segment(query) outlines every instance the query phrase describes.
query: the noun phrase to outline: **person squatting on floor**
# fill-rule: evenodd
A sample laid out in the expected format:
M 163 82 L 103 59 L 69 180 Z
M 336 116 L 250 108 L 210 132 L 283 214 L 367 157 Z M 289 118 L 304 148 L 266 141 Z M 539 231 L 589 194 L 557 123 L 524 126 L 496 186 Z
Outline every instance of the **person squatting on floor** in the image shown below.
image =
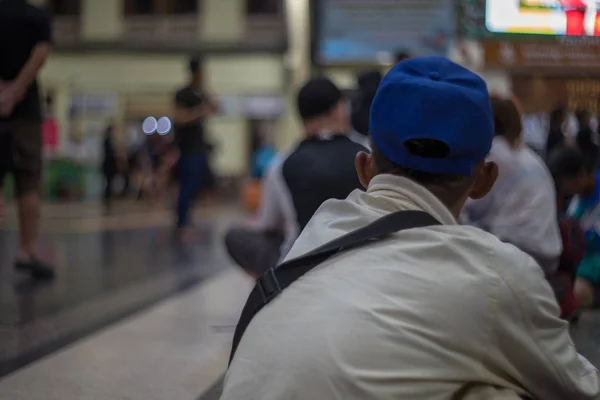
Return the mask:
M 486 84 L 478 75 L 442 57 L 410 58 L 394 66 L 381 82 L 373 103 L 370 120 L 373 154 L 361 153 L 356 157 L 356 170 L 366 192 L 355 190 L 346 200 L 328 200 L 321 206 L 300 235 L 282 265 L 270 272 L 276 278 L 294 272 L 285 265 L 295 265 L 293 260 L 333 240 L 367 230 L 382 221 L 404 231 L 387 236 L 376 236 L 357 247 L 342 248 L 292 283 L 251 319 L 236 348 L 225 380 L 222 400 L 339 399 L 428 399 L 500 399 L 579 400 L 600 398 L 599 371 L 575 351 L 566 322 L 559 318 L 559 307 L 540 267 L 530 255 L 477 228 L 456 223 L 467 198 L 480 199 L 490 192 L 498 175 L 498 165 L 486 161 L 496 133 Z
M 256 277 L 266 270 L 276 265 L 281 256 L 285 256 L 299 233 L 324 201 L 331 199 L 343 199 L 354 190 L 361 187 L 354 166 L 354 158 L 358 152 L 366 150 L 363 146 L 354 142 L 347 136 L 350 130 L 348 102 L 343 96 L 341 90 L 326 78 L 320 77 L 311 80 L 300 89 L 297 98 L 298 111 L 304 125 L 304 138 L 291 152 L 279 154 L 272 163 L 262 183 L 262 197 L 257 220 L 233 227 L 226 234 L 225 241 L 227 249 L 233 260 L 251 275 Z
M 501 240 L 514 245 L 535 258 L 548 276 L 554 275 L 558 268 L 562 245 L 557 215 L 555 186 L 550 172 L 541 158 L 532 150 L 522 142 L 522 131 L 521 116 L 515 103 L 511 100 L 492 97 L 491 102 L 494 120 L 495 134 L 488 160 L 496 163 L 499 168 L 498 178 L 492 189 L 482 200 L 467 200 L 462 215 L 464 221 L 493 234 Z
M 562 196 L 573 197 L 568 207 L 567 216 L 579 222 L 584 230 L 586 243 L 584 256 L 577 269 L 574 292 L 577 304 L 581 308 L 600 307 L 600 174 L 595 168 L 595 163 L 575 148 L 565 147 L 558 150 L 552 154 L 549 160 L 550 168 L 555 178 L 558 189 Z
M 14 265 L 17 270 L 28 274 L 37 279 L 52 279 L 55 275 L 54 268 L 36 257 L 35 247 L 38 231 L 41 203 L 42 145 L 42 115 L 38 88 L 36 77 L 50 54 L 52 45 L 50 16 L 40 9 L 28 4 L 23 0 L 2 0 L 0 4 L 0 195 L 2 194 L 4 179 L 8 173 L 13 175 L 17 195 L 19 226 L 19 248 Z
M 572 317 L 577 307 L 573 288 L 574 276 L 578 262 L 572 255 L 573 246 L 584 242 L 574 242 L 580 237 L 569 234 L 572 230 L 567 222 L 559 218 L 557 211 L 557 196 L 554 179 L 541 157 L 522 142 L 522 129 L 521 116 L 516 98 L 510 100 L 492 97 L 491 102 L 494 117 L 495 135 L 488 160 L 496 162 L 499 167 L 499 176 L 492 190 L 482 200 L 467 200 L 461 216 L 462 222 L 474 225 L 493 234 L 501 240 L 516 246 L 536 259 L 544 271 L 547 279 L 552 287 L 561 308 L 561 317 L 568 319 Z

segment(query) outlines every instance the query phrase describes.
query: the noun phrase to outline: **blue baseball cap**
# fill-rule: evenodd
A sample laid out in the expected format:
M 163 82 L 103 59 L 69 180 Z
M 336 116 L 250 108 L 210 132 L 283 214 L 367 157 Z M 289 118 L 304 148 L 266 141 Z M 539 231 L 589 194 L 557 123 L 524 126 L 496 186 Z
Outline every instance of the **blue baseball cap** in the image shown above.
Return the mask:
M 379 86 L 371 107 L 369 127 L 373 143 L 382 154 L 392 162 L 405 168 L 433 174 L 450 174 L 468 176 L 472 175 L 473 167 L 486 158 L 490 150 L 494 136 L 494 124 L 489 95 L 486 84 L 481 77 L 465 68 L 442 57 L 428 57 L 407 59 L 395 65 L 385 76 Z M 434 143 L 445 150 L 441 154 L 429 155 L 423 148 Z

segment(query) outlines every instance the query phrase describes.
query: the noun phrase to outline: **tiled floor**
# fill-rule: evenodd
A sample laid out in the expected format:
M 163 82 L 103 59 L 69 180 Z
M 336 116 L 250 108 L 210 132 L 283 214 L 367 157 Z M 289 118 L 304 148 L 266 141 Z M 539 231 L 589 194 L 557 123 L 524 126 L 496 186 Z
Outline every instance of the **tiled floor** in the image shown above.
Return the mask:
M 196 216 L 199 223 L 197 236 L 188 243 L 181 243 L 173 240 L 170 224 L 170 212 L 144 207 L 143 203 L 121 204 L 110 217 L 104 216 L 100 205 L 86 204 L 46 206 L 43 226 L 52 228 L 43 230 L 39 243 L 40 256 L 57 266 L 57 280 L 49 284 L 36 284 L 26 277 L 17 276 L 12 269 L 12 255 L 16 246 L 17 236 L 9 208 L 7 214 L 6 229 L 0 232 L 0 377 L 28 363 L 104 326 L 176 293 L 184 291 L 230 265 L 220 246 L 223 227 L 240 213 L 234 208 L 201 209 Z
M 238 315 L 252 284 L 238 269 L 226 269 L 213 278 L 185 293 L 165 301 L 149 310 L 121 322 L 10 375 L 0 382 L 0 400 L 6 400 L 121 400 L 194 400 L 214 384 L 225 370 L 228 358 L 231 338 Z

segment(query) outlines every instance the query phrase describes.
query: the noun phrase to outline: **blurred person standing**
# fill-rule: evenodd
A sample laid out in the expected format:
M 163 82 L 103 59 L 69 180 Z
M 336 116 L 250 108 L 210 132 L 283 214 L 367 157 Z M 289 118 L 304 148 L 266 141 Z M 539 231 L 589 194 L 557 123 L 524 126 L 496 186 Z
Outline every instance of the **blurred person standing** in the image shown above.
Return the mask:
M 369 123 L 370 108 L 378 86 L 382 78 L 381 72 L 376 70 L 359 73 L 357 77 L 357 89 L 351 103 L 351 123 L 353 130 L 350 135 L 351 139 L 368 148 L 370 144 L 368 123 Z
M 213 178 L 208 159 L 210 149 L 205 136 L 205 119 L 218 111 L 218 104 L 204 90 L 203 72 L 200 58 L 193 58 L 189 64 L 190 80 L 188 84 L 177 92 L 175 96 L 175 112 L 174 116 L 175 136 L 175 141 L 179 149 L 180 155 L 178 163 L 179 195 L 176 209 L 178 234 L 183 234 L 190 225 L 189 212 L 195 197 L 202 188 L 210 184 Z
M 114 183 L 119 171 L 117 157 L 117 150 L 114 141 L 114 127 L 111 123 L 106 129 L 103 144 L 102 172 L 104 179 L 104 191 L 103 200 L 105 211 L 109 212 L 111 208 L 114 194 Z
M 547 137 L 545 149 L 546 151 L 546 157 L 550 157 L 549 156 L 555 148 L 563 146 L 567 144 L 566 138 L 564 132 L 564 128 L 568 117 L 567 110 L 563 106 L 559 106 L 554 109 L 550 114 L 549 121 L 549 129 Z
M 312 79 L 301 88 L 297 97 L 298 111 L 304 126 L 304 139 L 290 152 L 279 154 L 271 163 L 262 184 L 262 197 L 257 220 L 233 227 L 227 233 L 225 239 L 227 249 L 230 255 L 246 272 L 255 277 L 277 264 L 278 260 L 286 255 L 299 234 L 322 203 L 329 199 L 345 199 L 353 190 L 361 188 L 354 166 L 354 158 L 358 152 L 365 151 L 365 147 L 351 140 L 348 136 L 350 129 L 348 102 L 335 84 L 326 78 L 320 77 Z
M 50 16 L 40 9 L 28 4 L 23 0 L 0 0 L 0 138 L 3 162 L 0 172 L 0 190 L 6 174 L 13 173 L 15 183 L 19 213 L 19 248 L 14 265 L 17 271 L 29 274 L 35 279 L 52 279 L 55 275 L 53 267 L 36 258 L 35 245 L 38 231 L 41 203 L 42 142 L 42 115 L 39 92 L 36 77 L 50 54 L 52 45 Z
M 576 117 L 578 125 L 578 131 L 575 142 L 576 142 L 578 148 L 587 160 L 587 163 L 595 166 L 598 162 L 598 158 L 600 151 L 600 147 L 597 142 L 597 134 L 592 130 L 591 125 L 592 114 L 589 111 L 582 109 L 576 111 Z
M 557 270 L 562 247 L 556 207 L 556 193 L 554 183 L 549 170 L 537 154 L 523 143 L 521 116 L 514 100 L 492 97 L 491 102 L 494 121 L 495 133 L 488 159 L 499 165 L 499 176 L 493 188 L 484 198 L 477 200 L 468 200 L 463 209 L 463 216 L 466 222 L 493 234 L 501 240 L 512 244 L 535 258 L 542 267 L 547 276 L 552 276 Z

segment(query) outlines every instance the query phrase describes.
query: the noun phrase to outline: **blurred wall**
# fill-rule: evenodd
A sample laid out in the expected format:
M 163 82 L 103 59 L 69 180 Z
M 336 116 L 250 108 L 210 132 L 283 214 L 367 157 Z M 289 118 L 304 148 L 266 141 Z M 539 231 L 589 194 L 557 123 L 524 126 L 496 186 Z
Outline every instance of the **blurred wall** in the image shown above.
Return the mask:
M 160 104 L 154 104 L 153 109 L 164 109 L 164 115 L 169 115 L 172 105 L 171 101 L 175 91 L 186 83 L 188 57 L 179 55 L 128 55 L 120 53 L 82 54 L 55 54 L 44 68 L 41 78 L 45 87 L 52 89 L 56 97 L 57 117 L 62 126 L 68 130 L 68 99 L 72 94 L 83 93 L 116 95 L 119 100 L 118 111 L 116 117 L 118 126 L 125 121 L 128 98 L 155 97 Z M 265 55 L 216 55 L 205 58 L 205 75 L 207 89 L 218 97 L 270 94 L 281 95 L 284 87 L 281 57 Z M 214 117 L 208 120 L 209 134 L 218 149 L 215 160 L 215 166 L 221 175 L 235 175 L 244 174 L 246 167 L 246 118 L 242 115 L 231 115 Z M 62 135 L 63 143 L 67 136 Z
M 123 50 L 122 46 L 132 39 L 127 36 L 134 31 L 132 27 L 144 21 L 155 22 L 158 29 L 168 22 L 173 35 L 182 35 L 177 29 L 190 29 L 189 25 L 183 28 L 177 26 L 180 16 L 165 15 L 133 16 L 125 14 L 125 0 L 81 0 L 81 16 L 57 16 L 54 21 L 55 31 L 67 45 L 59 45 L 42 72 L 41 79 L 43 89 L 53 92 L 55 113 L 62 129 L 60 151 L 67 154 L 71 136 L 84 129 L 85 121 L 75 121 L 69 111 L 69 104 L 74 95 L 105 95 L 116 100 L 116 108 L 112 115 L 93 113 L 81 119 L 90 120 L 97 126 L 102 125 L 104 120 L 113 120 L 121 132 L 125 132 L 127 120 L 135 116 L 142 118 L 144 112 L 160 113 L 157 117 L 171 114 L 174 92 L 187 83 L 187 68 L 190 54 L 203 53 L 206 88 L 218 98 L 237 99 L 250 95 L 267 95 L 286 96 L 282 55 L 276 51 L 254 51 L 246 48 L 261 46 L 248 40 L 249 24 L 255 23 L 259 30 L 273 26 L 273 18 L 261 15 L 253 19 L 246 14 L 245 0 L 200 0 L 195 24 L 192 14 L 193 32 L 197 32 L 197 39 L 185 32 L 183 37 L 188 41 L 184 46 L 177 36 L 171 41 L 159 42 L 163 37 L 142 39 L 149 50 Z M 225 176 L 244 175 L 247 171 L 247 154 L 248 136 L 247 117 L 240 111 L 214 117 L 207 121 L 209 135 L 217 149 L 214 162 L 217 174 Z M 76 36 L 69 36 L 73 26 L 77 27 Z M 39 4 L 49 3 L 43 0 L 32 0 Z M 264 36 L 269 36 L 269 31 L 258 31 Z M 285 31 L 279 37 L 285 37 Z

